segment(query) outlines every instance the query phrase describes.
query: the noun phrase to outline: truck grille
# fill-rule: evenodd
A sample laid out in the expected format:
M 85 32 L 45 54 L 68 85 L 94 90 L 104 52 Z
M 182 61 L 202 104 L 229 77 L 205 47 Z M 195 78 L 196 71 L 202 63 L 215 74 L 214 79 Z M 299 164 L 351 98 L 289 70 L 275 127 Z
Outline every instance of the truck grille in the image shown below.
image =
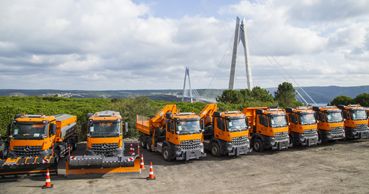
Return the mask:
M 22 157 L 33 157 L 38 156 L 41 150 L 41 146 L 14 146 L 14 151 L 17 156 Z
M 331 130 L 332 134 L 340 134 L 344 132 L 343 129 L 344 131 L 343 127 L 332 127 Z
M 248 138 L 247 134 L 246 136 L 242 136 L 230 138 L 232 139 L 232 145 L 237 146 L 245 145 L 247 142 Z
M 317 129 L 316 128 L 314 129 L 304 130 L 304 136 L 307 137 L 311 137 L 316 136 Z
M 278 133 L 274 133 L 275 139 L 276 140 L 284 140 L 290 138 L 288 136 L 288 132 L 282 132 Z
M 196 139 L 194 140 L 180 141 L 181 148 L 185 150 L 189 150 L 196 149 L 200 148 L 201 139 Z
M 118 143 L 105 143 L 103 144 L 92 144 L 92 149 L 95 153 L 100 154 L 104 154 L 110 152 L 116 151 L 116 150 L 118 147 Z
M 356 130 L 359 131 L 363 131 L 368 129 L 367 125 L 363 124 L 359 124 L 361 125 L 356 125 Z

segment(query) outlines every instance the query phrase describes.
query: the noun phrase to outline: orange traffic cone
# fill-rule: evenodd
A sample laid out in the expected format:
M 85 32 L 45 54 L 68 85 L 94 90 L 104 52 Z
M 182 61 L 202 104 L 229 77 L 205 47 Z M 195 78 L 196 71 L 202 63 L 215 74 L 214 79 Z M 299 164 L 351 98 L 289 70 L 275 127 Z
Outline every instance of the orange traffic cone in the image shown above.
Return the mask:
M 129 151 L 130 154 L 134 152 L 134 149 L 131 141 L 130 148 L 130 153 Z
M 136 156 L 134 151 L 132 154 L 132 157 L 135 157 Z
M 145 170 L 146 168 L 144 166 L 143 154 L 141 154 L 141 159 L 140 168 L 141 170 Z
M 152 162 L 150 162 L 150 168 L 149 177 L 147 177 L 147 180 L 156 180 L 156 178 L 155 178 L 153 173 Z
M 46 181 L 44 186 L 41 188 L 44 189 L 53 188 L 53 184 L 51 184 L 50 179 L 49 169 L 47 169 L 46 177 Z

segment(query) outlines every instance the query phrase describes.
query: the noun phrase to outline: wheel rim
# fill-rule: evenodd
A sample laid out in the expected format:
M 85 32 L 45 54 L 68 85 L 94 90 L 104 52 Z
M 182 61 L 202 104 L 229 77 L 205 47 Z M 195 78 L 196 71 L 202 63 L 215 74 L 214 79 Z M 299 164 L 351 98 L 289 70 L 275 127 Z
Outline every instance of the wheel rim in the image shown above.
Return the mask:
M 74 150 L 76 150 L 77 144 L 77 142 L 75 142 L 74 145 Z
M 167 160 L 169 155 L 168 151 L 166 148 L 163 153 L 163 156 L 165 160 Z
M 150 149 L 150 145 L 151 144 L 147 143 L 146 147 L 149 151 Z
M 3 156 L 4 158 L 7 157 L 8 153 L 8 149 L 9 148 L 5 147 Z
M 212 153 L 213 155 L 217 155 L 218 152 L 218 148 L 215 146 L 213 146 L 212 149 Z
M 140 143 L 141 141 L 141 147 L 142 147 L 146 146 L 144 144 L 143 138 L 142 140 L 142 137 Z
M 255 142 L 254 146 L 255 150 L 259 151 L 260 146 L 259 143 L 260 142 Z

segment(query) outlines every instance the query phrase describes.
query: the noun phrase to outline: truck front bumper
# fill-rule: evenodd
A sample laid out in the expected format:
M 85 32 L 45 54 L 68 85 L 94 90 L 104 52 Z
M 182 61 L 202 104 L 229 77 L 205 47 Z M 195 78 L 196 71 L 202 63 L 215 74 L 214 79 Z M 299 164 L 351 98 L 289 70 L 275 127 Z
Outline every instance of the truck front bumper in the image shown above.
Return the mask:
M 273 150 L 277 150 L 288 149 L 289 145 L 289 139 L 288 134 L 285 139 L 277 140 L 276 141 L 275 137 L 271 137 L 265 138 L 264 145 L 264 147 L 268 149 L 268 148 L 272 148 Z
M 206 155 L 206 153 L 204 151 L 204 145 L 201 143 L 198 148 L 194 149 L 183 149 L 179 146 L 177 144 L 174 148 L 175 152 L 175 156 L 176 160 L 185 160 L 187 161 L 191 159 L 198 159 L 201 157 L 205 157 Z
M 342 127 L 342 129 L 338 129 L 338 130 L 336 129 L 333 133 L 332 131 L 320 130 L 319 131 L 322 138 L 322 140 L 340 140 L 345 138 L 346 137 L 345 132 Z
M 345 131 L 346 137 L 356 139 L 365 139 L 369 138 L 369 130 L 367 126 L 366 129 L 363 130 L 363 129 L 358 130 L 357 128 L 346 128 Z

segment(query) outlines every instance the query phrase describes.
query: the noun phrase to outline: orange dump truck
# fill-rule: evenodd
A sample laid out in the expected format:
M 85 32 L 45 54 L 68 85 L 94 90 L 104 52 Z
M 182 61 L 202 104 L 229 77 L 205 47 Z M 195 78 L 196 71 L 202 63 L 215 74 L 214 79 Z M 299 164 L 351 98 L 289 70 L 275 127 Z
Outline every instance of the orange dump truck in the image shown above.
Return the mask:
M 88 120 L 82 126 L 83 133 L 87 132 L 87 144 L 86 151 L 84 156 L 73 156 L 67 157 L 66 164 L 66 177 L 75 177 L 96 175 L 113 174 L 136 173 L 140 173 L 140 159 L 138 155 L 134 156 L 125 156 L 124 153 L 123 130 L 123 124 L 126 132 L 128 131 L 128 123 L 123 121 L 119 112 L 108 110 L 94 113 L 88 113 L 86 119 Z
M 317 122 L 315 118 L 315 112 L 309 108 L 307 107 L 299 107 L 297 108 L 287 108 L 285 109 L 288 117 L 289 125 L 289 131 L 290 143 L 289 147 L 293 147 L 295 145 L 301 145 L 306 146 L 317 145 L 318 141 Z
M 273 148 L 273 150 L 277 149 L 279 150 L 284 149 L 288 149 L 289 145 L 288 126 L 287 117 L 285 111 L 276 107 L 254 107 L 250 108 L 244 108 L 243 113 L 249 118 L 251 144 L 254 151 L 261 152 L 265 149 Z
M 239 111 L 229 111 L 221 112 L 217 111 L 217 104 L 208 104 L 199 114 L 201 121 L 202 127 L 204 130 L 203 134 L 204 136 L 204 148 L 210 150 L 212 155 L 215 156 L 227 155 L 232 156 L 238 156 L 241 154 L 246 154 L 250 152 L 249 132 L 248 119 L 245 114 Z
M 56 173 L 57 169 L 56 168 L 60 157 L 67 155 L 69 152 L 69 146 L 72 150 L 76 149 L 78 140 L 76 134 L 77 130 L 76 123 L 76 116 L 65 114 L 52 116 L 38 115 L 30 115 L 20 114 L 15 117 L 13 123 L 8 125 L 7 135 L 10 142 L 8 158 L 5 160 L 0 160 L 0 175 L 34 174 L 39 173 L 45 173 L 47 168 Z
M 358 104 L 359 105 L 347 105 L 349 106 L 340 105 L 336 106 L 343 111 L 343 116 L 345 119 L 344 124 L 345 134 L 347 139 L 360 139 L 369 138 L 368 120 L 368 116 L 366 111 L 363 107 Z
M 179 160 L 183 160 L 198 159 L 205 156 L 202 135 L 202 130 L 200 127 L 200 117 L 194 113 L 180 113 L 180 111 L 176 109 L 176 105 L 167 105 L 152 118 L 146 118 L 137 114 L 136 129 L 142 133 L 140 137 L 140 143 L 141 147 L 145 148 L 149 151 L 156 151 L 162 153 L 164 160 L 169 161 L 174 159 Z
M 338 108 L 335 106 L 327 106 L 323 107 L 313 106 L 313 108 L 312 108 L 316 113 L 316 117 L 318 121 L 318 128 L 319 142 L 324 142 L 345 139 L 344 123 L 344 119 L 342 117 L 342 111 Z

